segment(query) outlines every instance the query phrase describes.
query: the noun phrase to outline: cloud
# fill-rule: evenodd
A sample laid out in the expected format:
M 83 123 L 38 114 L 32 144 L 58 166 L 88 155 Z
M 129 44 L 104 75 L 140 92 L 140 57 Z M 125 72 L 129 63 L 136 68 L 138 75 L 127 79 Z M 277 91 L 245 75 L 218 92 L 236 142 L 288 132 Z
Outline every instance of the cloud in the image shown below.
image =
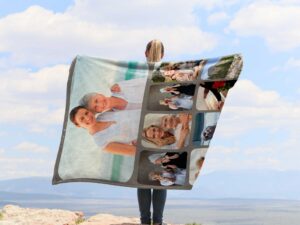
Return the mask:
M 25 152 L 44 153 L 50 152 L 48 151 L 50 150 L 46 147 L 35 143 L 29 142 L 25 142 L 27 141 L 23 142 L 22 142 L 17 145 L 13 147 L 13 149 Z
M 225 8 L 230 7 L 240 2 L 240 0 L 229 0 L 225 1 L 219 0 L 208 0 L 210 1 L 205 0 L 202 0 L 198 1 L 198 3 L 201 7 L 206 9 L 207 10 L 212 10 L 218 8 Z
M 17 124 L 20 122 L 25 122 L 29 127 L 35 131 L 43 125 L 57 124 L 62 123 L 63 119 L 68 73 L 69 65 L 58 65 L 51 67 L 46 67 L 40 70 L 33 72 L 23 69 L 12 69 L 5 71 L 3 71 L 0 77 L 0 98 L 3 110 L 0 111 L 0 122 L 5 123 L 13 123 Z
M 215 134 L 207 155 L 205 171 L 248 169 L 269 169 L 292 170 L 299 169 L 299 164 L 298 159 L 300 156 L 298 149 L 300 145 L 299 132 L 300 134 L 300 102 L 296 100 L 294 101 L 288 101 L 280 96 L 277 92 L 270 90 L 264 90 L 250 80 L 239 80 L 229 94 L 219 120 Z
M 237 147 L 234 147 L 230 146 L 232 147 L 221 146 L 217 145 L 219 146 L 212 146 L 210 150 L 210 151 L 217 152 L 218 154 L 222 153 L 223 154 L 229 154 L 234 153 L 239 151 L 241 150 Z
M 6 171 L 1 173 L 0 174 L 0 179 L 9 179 L 25 177 L 36 176 L 51 176 L 53 171 L 54 161 L 52 160 L 46 159 L 48 160 L 42 159 L 35 159 L 27 157 L 0 157 L 0 171 Z
M 144 58 L 143 54 L 146 43 L 153 38 L 157 38 L 168 44 L 166 46 L 168 55 L 176 56 L 182 54 L 198 54 L 204 51 L 213 49 L 217 44 L 217 39 L 215 35 L 204 31 L 198 27 L 196 14 L 193 13 L 194 4 L 180 1 L 171 4 L 159 1 L 151 3 L 144 1 L 134 1 L 129 10 L 124 10 L 124 8 L 129 6 L 120 7 L 120 2 L 110 1 L 104 5 L 98 1 L 76 1 L 75 5 L 63 13 L 56 13 L 38 6 L 31 6 L 25 11 L 9 15 L 0 19 L 0 51 L 9 53 L 1 60 L 5 62 L 9 61 L 11 65 L 31 65 L 40 66 L 69 62 L 75 55 L 80 54 L 99 56 L 106 58 L 125 59 L 132 58 L 130 59 Z M 119 7 L 114 7 L 117 3 Z
M 300 69 L 300 59 L 299 59 L 292 57 L 291 58 L 290 57 L 286 63 L 285 63 L 284 67 L 288 69 L 293 69 L 295 68 Z
M 227 14 L 224 12 L 217 12 L 215 13 L 214 13 L 210 15 L 209 14 L 208 20 L 207 18 L 208 23 L 213 25 L 219 23 L 219 22 L 223 22 L 227 21 L 228 17 L 229 18 L 228 14 Z
M 217 135 L 221 137 L 234 137 L 241 136 L 248 132 L 262 128 L 269 132 L 273 132 L 275 130 L 289 130 L 287 132 L 300 131 L 300 106 L 299 102 L 289 102 L 281 97 L 277 92 L 270 90 L 264 90 L 260 88 L 251 81 L 249 80 L 240 80 L 229 93 L 229 97 L 226 101 L 225 106 L 222 111 L 216 132 Z
M 296 48 L 300 46 L 300 28 L 298 22 L 300 19 L 300 5 L 295 3 L 294 1 L 256 1 L 248 5 L 238 11 L 229 25 L 229 29 L 241 36 L 256 36 L 260 37 L 264 39 L 271 49 L 278 50 L 289 50 Z

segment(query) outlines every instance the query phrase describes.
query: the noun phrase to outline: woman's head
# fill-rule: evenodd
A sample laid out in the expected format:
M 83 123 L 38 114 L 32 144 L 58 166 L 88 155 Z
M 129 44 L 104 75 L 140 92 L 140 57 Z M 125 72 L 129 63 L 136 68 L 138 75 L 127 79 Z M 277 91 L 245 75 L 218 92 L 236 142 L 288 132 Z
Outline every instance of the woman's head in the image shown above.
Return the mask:
M 167 70 L 163 72 L 163 75 L 167 77 L 171 77 L 175 74 L 175 70 Z
M 160 180 L 161 176 L 161 172 L 157 171 L 151 171 L 148 176 L 149 176 L 149 180 L 154 181 Z
M 142 135 L 144 139 L 158 146 L 163 146 L 172 144 L 176 142 L 176 140 L 175 136 L 171 133 L 167 131 L 166 131 L 160 127 L 155 125 L 151 125 L 143 130 Z
M 162 117 L 161 122 L 161 127 L 164 129 L 175 129 L 177 126 L 179 122 L 178 119 L 179 118 L 175 115 L 166 115 Z
M 163 159 L 165 155 L 165 153 L 159 153 L 157 154 L 152 154 L 148 156 L 149 161 L 154 164 L 157 164 L 158 165 L 163 163 Z
M 109 99 L 105 96 L 101 94 L 97 93 L 89 93 L 85 95 L 84 95 L 80 101 L 80 104 L 89 110 L 94 113 L 99 113 L 110 110 L 111 108 Z
M 164 137 L 165 135 L 165 131 L 160 127 L 155 125 L 151 125 L 150 127 L 144 129 L 144 133 L 145 137 L 155 139 L 159 139 Z
M 146 57 L 148 62 L 158 62 L 163 58 L 164 52 L 164 47 L 161 41 L 154 39 L 148 43 L 146 47 L 145 54 Z
M 74 108 L 73 108 L 70 113 L 70 120 L 78 127 L 80 127 L 88 129 L 96 123 L 96 121 L 95 117 L 93 113 L 82 106 L 78 106 Z

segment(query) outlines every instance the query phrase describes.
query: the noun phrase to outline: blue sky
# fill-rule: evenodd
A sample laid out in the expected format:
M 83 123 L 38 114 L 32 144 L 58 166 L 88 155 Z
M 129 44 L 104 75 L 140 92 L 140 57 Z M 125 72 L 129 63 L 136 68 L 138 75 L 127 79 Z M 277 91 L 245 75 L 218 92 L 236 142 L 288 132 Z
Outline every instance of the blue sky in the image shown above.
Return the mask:
M 221 0 L 161 1 L 132 0 L 130 5 L 122 1 L 79 0 L 75 1 L 13 1 L 0 1 L 0 96 L 1 102 L 0 123 L 1 127 L 0 136 L 0 179 L 34 176 L 51 176 L 60 140 L 64 112 L 66 84 L 70 62 L 78 54 L 107 58 L 144 61 L 144 47 L 149 40 L 156 38 L 162 40 L 166 47 L 165 60 L 199 59 L 235 53 L 242 53 L 244 57 L 244 67 L 240 80 L 230 93 L 224 108 L 202 172 L 206 173 L 223 170 L 259 169 L 266 170 L 300 170 L 299 160 L 300 104 L 299 72 L 300 68 L 300 29 L 297 23 L 300 19 L 300 2 L 292 0 L 262 1 Z

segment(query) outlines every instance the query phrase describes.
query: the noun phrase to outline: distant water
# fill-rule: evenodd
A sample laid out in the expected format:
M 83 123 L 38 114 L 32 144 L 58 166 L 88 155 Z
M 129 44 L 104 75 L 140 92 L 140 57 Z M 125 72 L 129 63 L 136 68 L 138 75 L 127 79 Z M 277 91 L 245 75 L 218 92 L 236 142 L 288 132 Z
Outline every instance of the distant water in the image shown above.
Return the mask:
M 165 221 L 172 223 L 189 223 L 196 222 L 205 225 L 291 225 L 300 225 L 300 201 L 270 200 L 245 200 L 241 199 L 235 200 L 180 200 L 168 199 L 166 204 L 165 213 Z M 0 208 L 7 204 L 17 204 L 23 207 L 40 208 L 57 208 L 78 211 L 83 211 L 87 217 L 100 213 L 108 213 L 122 216 L 139 217 L 137 199 L 124 200 L 108 199 L 77 199 L 29 200 L 15 200 L 11 201 L 7 199 L 5 200 L 0 200 Z

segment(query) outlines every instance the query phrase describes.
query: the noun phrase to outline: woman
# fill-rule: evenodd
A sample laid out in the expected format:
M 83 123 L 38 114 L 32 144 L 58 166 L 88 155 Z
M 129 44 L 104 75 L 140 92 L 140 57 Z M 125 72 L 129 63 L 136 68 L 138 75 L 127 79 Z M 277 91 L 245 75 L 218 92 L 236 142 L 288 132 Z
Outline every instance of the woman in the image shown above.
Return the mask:
M 148 157 L 149 161 L 156 165 L 159 165 L 166 169 L 174 169 L 174 170 L 178 168 L 181 169 L 186 169 L 187 163 L 187 152 L 180 153 L 176 153 L 168 152 L 164 154 L 153 154 Z
M 163 75 L 167 81 L 177 81 L 181 82 L 188 81 L 192 81 L 196 79 L 199 73 L 199 67 L 197 66 L 193 68 L 193 70 L 188 71 L 172 70 L 168 70 L 163 72 Z
M 70 115 L 71 120 L 77 127 L 81 127 L 87 129 L 90 135 L 92 135 L 96 144 L 103 150 L 113 154 L 134 156 L 136 151 L 136 135 L 138 131 L 138 127 L 139 121 L 132 122 L 127 120 L 128 116 L 133 116 L 133 118 L 139 118 L 140 110 L 135 110 L 112 113 L 107 112 L 97 117 L 97 120 L 94 114 L 90 111 L 82 106 L 77 106 L 71 110 Z
M 137 194 L 139 206 L 141 223 L 151 225 L 151 210 L 150 212 L 151 204 L 151 200 L 153 205 L 153 225 L 161 225 L 163 222 L 163 213 L 167 195 L 167 191 L 165 190 L 155 189 L 154 188 L 152 192 L 151 189 L 143 189 L 137 188 Z M 159 62 L 163 58 L 164 52 L 164 47 L 162 43 L 158 40 L 152 40 L 147 44 L 145 54 L 148 62 Z
M 165 87 L 160 89 L 160 92 L 163 93 L 169 93 L 176 96 L 182 94 L 188 95 L 189 96 L 193 96 L 194 94 L 195 89 L 195 85 L 184 85 L 176 84 L 171 86 L 167 86 Z
M 153 171 L 149 173 L 149 179 L 153 181 L 159 181 L 162 186 L 180 185 L 184 185 L 185 184 L 186 174 L 186 170 L 184 169 L 176 169 L 175 172 L 170 171 L 172 170 L 157 171 Z
M 151 125 L 143 130 L 142 136 L 143 136 L 145 140 L 154 144 L 159 147 L 170 145 L 174 144 L 176 141 L 174 134 L 173 134 L 168 131 L 166 131 L 160 127 L 156 125 Z
M 100 113 L 110 111 L 130 110 L 141 109 L 143 97 L 143 93 L 145 88 L 146 82 L 146 78 L 137 78 L 123 81 L 120 81 L 116 84 L 110 87 L 111 94 L 110 96 L 106 96 L 100 93 L 95 92 L 89 93 L 84 95 L 78 103 L 94 113 Z
M 165 98 L 164 100 L 160 100 L 159 103 L 162 105 L 167 105 L 170 109 L 174 109 L 175 110 L 181 108 L 189 110 L 192 109 L 193 103 L 193 98 L 194 97 L 182 94 L 179 96 L 174 96 L 170 98 Z

